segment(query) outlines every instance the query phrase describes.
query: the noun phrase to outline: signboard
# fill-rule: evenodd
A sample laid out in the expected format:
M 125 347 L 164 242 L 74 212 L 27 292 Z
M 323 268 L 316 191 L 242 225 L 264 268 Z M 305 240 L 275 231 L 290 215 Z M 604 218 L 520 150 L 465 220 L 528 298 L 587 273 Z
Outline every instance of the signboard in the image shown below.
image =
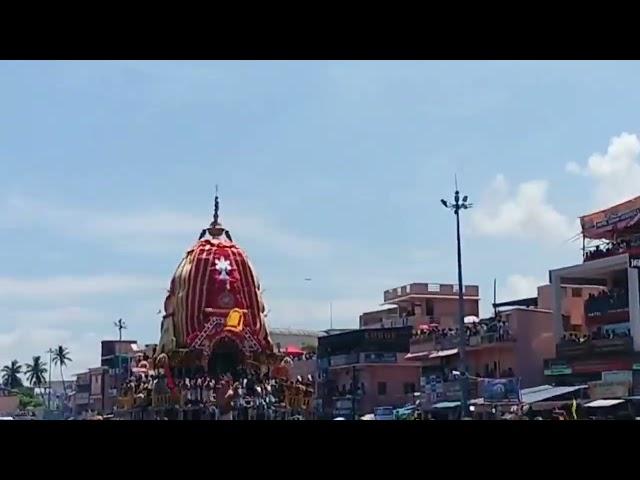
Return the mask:
M 393 352 L 408 353 L 410 340 L 412 336 L 412 326 L 402 326 L 404 327 L 380 328 L 370 328 L 354 330 L 337 334 L 324 336 L 318 339 L 318 356 L 325 357 L 348 354 L 354 352 Z
M 573 373 L 599 373 L 604 371 L 619 370 L 629 370 L 631 366 L 631 360 L 585 360 L 578 362 L 573 362 L 572 367 Z
M 520 393 L 520 380 L 517 376 L 512 378 L 494 379 L 480 379 L 480 392 L 486 403 L 487 402 L 518 402 L 521 400 Z
M 362 363 L 397 363 L 397 354 L 394 352 L 369 352 L 362 355 L 363 358 Z
M 628 396 L 630 387 L 629 383 L 625 381 L 599 381 L 595 382 L 589 382 L 589 397 L 594 400 L 599 399 L 614 399 Z
M 633 348 L 632 339 L 631 337 L 626 337 L 624 338 L 619 338 L 596 340 L 591 341 L 592 345 L 593 353 L 616 353 L 631 352 Z
M 640 256 L 633 255 L 629 255 L 629 268 L 631 268 L 640 269 Z
M 89 393 L 87 392 L 84 392 L 80 393 L 76 393 L 75 396 L 75 403 L 80 405 L 81 404 L 88 404 L 89 402 Z
M 462 392 L 460 382 L 458 381 L 454 381 L 450 382 L 446 382 L 442 384 L 443 392 L 443 398 L 447 401 L 460 401 L 462 397 L 461 392 Z
M 558 366 L 560 367 L 552 367 L 544 370 L 544 375 L 550 376 L 561 375 L 567 375 L 572 373 L 572 368 L 570 367 L 564 367 Z
M 568 342 L 557 344 L 556 348 L 557 356 L 567 358 L 585 357 L 591 354 L 628 353 L 633 351 L 632 337 L 622 337 L 624 338 L 601 339 L 588 341 L 581 343 Z
M 336 355 L 329 358 L 331 368 L 332 367 L 336 367 L 349 365 L 358 363 L 359 357 L 358 353 L 351 353 L 353 354 Z
M 560 357 L 572 358 L 573 357 L 586 356 L 590 351 L 588 342 L 583 343 L 567 342 L 557 344 L 556 349 L 557 355 Z
M 602 381 L 609 382 L 627 382 L 630 386 L 633 382 L 633 372 L 630 370 L 621 370 L 617 371 L 610 371 L 602 372 Z
M 588 238 L 595 239 L 608 238 L 612 237 L 613 232 L 622 230 L 636 224 L 640 218 L 640 196 L 632 199 L 604 210 L 580 217 L 583 235 Z

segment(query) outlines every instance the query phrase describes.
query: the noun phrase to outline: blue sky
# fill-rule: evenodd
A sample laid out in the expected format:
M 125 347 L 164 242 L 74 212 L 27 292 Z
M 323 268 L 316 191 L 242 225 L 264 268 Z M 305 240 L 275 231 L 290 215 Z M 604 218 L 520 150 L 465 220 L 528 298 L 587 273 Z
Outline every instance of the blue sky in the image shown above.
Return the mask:
M 484 313 L 488 312 L 494 276 L 502 299 L 534 294 L 536 285 L 545 281 L 548 269 L 578 262 L 580 244 L 565 241 L 578 232 L 576 216 L 637 194 L 640 177 L 638 127 L 640 68 L 639 62 L 125 62 L 0 62 L 0 239 L 0 363 L 16 358 L 23 362 L 60 342 L 73 351 L 72 372 L 99 362 L 98 340 L 116 335 L 112 322 L 122 316 L 130 326 L 126 336 L 145 342 L 157 342 L 160 319 L 157 313 L 176 264 L 211 216 L 214 184 L 220 184 L 223 221 L 248 253 L 262 278 L 272 326 L 327 328 L 331 301 L 335 326 L 355 326 L 359 312 L 378 307 L 384 289 L 415 281 L 454 282 L 455 277 L 454 217 L 440 206 L 438 199 L 452 195 L 454 172 L 476 207 L 463 218 L 465 282 L 480 284 Z

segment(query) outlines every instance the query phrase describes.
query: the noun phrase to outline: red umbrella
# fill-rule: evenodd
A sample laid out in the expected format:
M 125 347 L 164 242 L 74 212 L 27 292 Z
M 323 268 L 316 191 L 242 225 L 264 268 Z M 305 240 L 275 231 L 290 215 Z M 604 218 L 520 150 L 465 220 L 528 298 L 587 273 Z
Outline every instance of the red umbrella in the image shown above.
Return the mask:
M 283 353 L 290 355 L 302 355 L 305 353 L 301 349 L 295 346 L 291 345 L 286 347 L 283 351 Z

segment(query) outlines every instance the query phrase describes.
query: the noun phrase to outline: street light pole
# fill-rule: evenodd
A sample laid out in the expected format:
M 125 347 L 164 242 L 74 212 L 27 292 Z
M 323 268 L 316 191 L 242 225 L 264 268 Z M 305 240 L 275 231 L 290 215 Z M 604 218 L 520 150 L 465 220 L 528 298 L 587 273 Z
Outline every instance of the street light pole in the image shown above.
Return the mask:
M 47 406 L 48 410 L 51 410 L 50 402 L 51 398 L 51 376 L 52 360 L 52 356 L 54 352 L 53 348 L 49 348 L 46 353 L 50 354 L 49 355 L 49 361 L 48 382 L 48 397 Z
M 472 203 L 467 203 L 468 198 L 465 194 L 460 200 L 460 194 L 456 183 L 456 189 L 454 195 L 454 202 L 450 203 L 445 200 L 441 200 L 442 205 L 454 212 L 456 219 L 457 266 L 458 280 L 459 344 L 460 367 L 461 375 L 461 414 L 462 418 L 468 416 L 469 408 L 468 410 L 469 395 L 468 380 L 466 360 L 466 339 L 464 317 L 464 290 L 462 272 L 461 238 L 460 231 L 460 210 L 465 210 L 472 207 Z

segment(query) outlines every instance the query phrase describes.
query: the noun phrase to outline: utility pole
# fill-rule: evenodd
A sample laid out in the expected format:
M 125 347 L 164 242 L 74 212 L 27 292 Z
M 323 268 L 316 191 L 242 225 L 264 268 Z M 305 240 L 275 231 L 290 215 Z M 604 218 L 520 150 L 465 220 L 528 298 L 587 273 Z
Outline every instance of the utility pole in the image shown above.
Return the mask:
M 118 329 L 119 335 L 119 341 L 122 341 L 122 331 L 123 329 L 127 329 L 126 323 L 124 322 L 122 318 L 121 318 L 116 322 L 114 322 L 114 326 Z
M 462 275 L 461 234 L 460 236 L 460 211 L 471 208 L 472 204 L 467 202 L 469 197 L 465 195 L 461 200 L 456 178 L 454 197 L 454 202 L 451 203 L 441 198 L 441 202 L 444 207 L 453 211 L 456 218 L 457 265 L 458 275 L 458 293 L 459 327 L 459 346 L 461 381 L 461 418 L 468 416 L 468 396 L 469 392 L 466 359 L 466 339 L 464 317 L 464 289 Z
M 51 404 L 50 406 L 51 396 L 51 379 L 52 361 L 52 357 L 55 352 L 52 348 L 49 348 L 46 353 L 50 354 L 49 355 L 49 362 L 48 383 L 48 395 L 47 406 L 48 410 L 51 410 Z
M 117 363 L 118 367 L 116 377 L 116 383 L 115 388 L 119 389 L 121 382 L 121 356 L 119 351 L 120 345 L 121 340 L 122 342 L 122 330 L 127 328 L 126 324 L 121 317 L 117 322 L 114 322 L 114 326 L 118 329 L 119 335 L 119 344 L 115 349 L 115 353 L 117 357 Z
M 357 393 L 358 389 L 357 372 L 356 365 L 352 365 L 352 393 L 351 391 L 352 398 L 352 410 L 353 420 L 357 420 Z

